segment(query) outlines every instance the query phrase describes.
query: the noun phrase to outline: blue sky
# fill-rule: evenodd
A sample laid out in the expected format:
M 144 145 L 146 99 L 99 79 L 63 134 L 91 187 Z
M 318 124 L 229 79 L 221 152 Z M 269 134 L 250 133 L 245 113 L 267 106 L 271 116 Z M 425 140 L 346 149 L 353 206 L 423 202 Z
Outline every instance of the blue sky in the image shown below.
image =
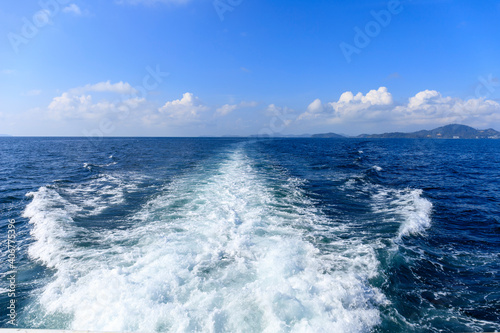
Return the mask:
M 148 0 L 93 1 L 63 0 L 4 2 L 0 7 L 0 133 L 13 135 L 112 136 L 174 136 L 276 134 L 293 134 L 331 132 L 350 134 L 429 129 L 450 123 L 460 123 L 481 128 L 493 127 L 500 130 L 500 1 L 454 1 L 450 0 L 372 1 Z

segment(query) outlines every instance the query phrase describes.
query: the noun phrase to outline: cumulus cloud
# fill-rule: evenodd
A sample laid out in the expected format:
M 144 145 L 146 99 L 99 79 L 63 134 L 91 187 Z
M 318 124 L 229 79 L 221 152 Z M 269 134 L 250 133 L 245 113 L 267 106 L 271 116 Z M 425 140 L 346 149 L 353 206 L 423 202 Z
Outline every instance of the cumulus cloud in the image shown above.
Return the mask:
M 133 98 L 120 101 L 114 101 L 102 100 L 94 102 L 92 95 L 75 95 L 65 92 L 60 96 L 54 98 L 48 107 L 48 113 L 49 117 L 56 120 L 71 119 L 93 120 L 105 117 L 116 116 L 127 114 L 132 109 L 137 108 L 140 104 L 144 103 L 144 99 L 138 98 Z
M 427 104 L 430 102 L 434 101 L 438 103 L 445 102 L 445 103 L 450 100 L 452 99 L 450 98 L 449 98 L 445 101 L 441 96 L 441 94 L 434 90 L 426 90 L 418 93 L 413 97 L 412 96 L 409 100 L 408 107 L 414 109 Z
M 322 114 L 323 110 L 324 112 L 324 107 L 320 99 L 316 99 L 308 106 L 307 111 L 307 112 L 299 116 L 299 118 L 314 118 L 318 115 Z
M 238 104 L 226 104 L 220 107 L 216 110 L 216 116 L 225 116 L 231 113 L 236 110 L 244 108 L 255 107 L 259 104 L 256 102 L 247 102 L 243 101 Z
M 364 107 L 369 107 L 373 105 L 385 105 L 392 104 L 393 101 L 392 96 L 388 91 L 386 87 L 381 87 L 377 90 L 371 90 L 364 96 L 360 91 L 355 95 L 350 91 L 343 93 L 340 97 L 338 102 L 330 103 L 333 107 L 337 109 L 350 104 L 352 105 L 357 104 L 361 105 Z
M 102 105 L 98 108 L 94 105 L 92 105 L 92 96 L 88 95 L 76 96 L 66 92 L 60 96 L 54 98 L 48 107 L 50 117 L 57 120 L 60 120 L 65 118 L 88 119 L 94 118 L 96 115 L 96 111 L 102 107 Z
M 89 84 L 82 87 L 75 88 L 63 93 L 59 96 L 53 98 L 47 109 L 49 118 L 57 120 L 72 119 L 76 119 L 91 120 L 100 118 L 105 116 L 110 117 L 115 117 L 121 114 L 128 114 L 129 111 L 136 108 L 145 103 L 145 99 L 136 97 L 128 96 L 138 92 L 127 83 L 121 82 L 113 84 L 108 81 L 95 84 Z M 96 102 L 90 92 L 107 93 L 112 93 L 116 96 L 110 100 L 106 99 L 101 99 Z
M 484 126 L 491 122 L 500 122 L 500 104 L 496 101 L 480 98 L 463 99 L 444 96 L 436 90 L 424 90 L 409 98 L 406 103 L 396 104 L 391 94 L 385 86 L 378 89 L 369 91 L 365 96 L 360 92 L 355 95 L 349 91 L 343 93 L 337 101 L 324 104 L 318 99 L 312 102 L 304 113 L 299 116 L 297 120 L 323 122 L 334 124 L 346 124 L 384 122 L 400 125 L 421 124 L 427 124 L 434 125 L 461 122 L 479 126 Z
M 183 94 L 182 99 L 175 100 L 166 102 L 158 111 L 163 115 L 165 115 L 172 120 L 181 122 L 192 121 L 198 119 L 201 113 L 205 111 L 209 110 L 209 108 L 203 104 L 200 100 L 191 93 L 187 92 Z
M 355 118 L 366 115 L 371 112 L 385 108 L 393 104 L 393 100 L 392 96 L 388 91 L 386 87 L 381 87 L 377 90 L 371 90 L 364 96 L 360 91 L 355 95 L 350 91 L 345 92 L 342 94 L 337 102 L 331 102 L 324 105 L 322 104 L 321 100 L 317 99 L 310 104 L 306 112 L 300 115 L 298 119 L 308 119 L 325 118 L 331 122 L 338 122 L 338 120 L 349 118 Z
M 427 90 L 417 93 L 415 96 L 411 97 L 406 105 L 396 106 L 393 111 L 393 115 L 396 122 L 400 123 L 405 122 L 410 122 L 417 124 L 438 123 L 442 124 L 460 122 L 465 122 L 469 124 L 485 125 L 490 122 L 496 122 L 500 120 L 500 104 L 495 101 L 482 98 L 472 98 L 465 100 L 458 98 L 444 97 L 438 92 L 434 90 Z

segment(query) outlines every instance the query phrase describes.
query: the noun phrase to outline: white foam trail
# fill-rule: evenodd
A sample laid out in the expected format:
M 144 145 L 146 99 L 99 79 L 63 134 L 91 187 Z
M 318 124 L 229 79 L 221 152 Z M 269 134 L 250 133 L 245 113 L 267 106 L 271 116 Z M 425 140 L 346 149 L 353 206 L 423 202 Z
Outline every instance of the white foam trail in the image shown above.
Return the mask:
M 61 328 L 108 331 L 239 332 L 366 332 L 381 322 L 375 305 L 386 300 L 377 289 L 370 286 L 367 280 L 377 274 L 378 264 L 373 249 L 360 243 L 335 240 L 329 253 L 322 253 L 304 238 L 320 232 L 328 232 L 324 219 L 299 188 L 295 178 L 284 184 L 273 184 L 273 188 L 251 166 L 251 162 L 241 151 L 237 151 L 211 175 L 191 175 L 177 180 L 166 189 L 166 193 L 152 200 L 136 214 L 134 228 L 96 233 L 88 235 L 99 240 L 94 247 L 67 249 L 73 236 L 65 226 L 71 226 L 71 219 L 64 210 L 51 212 L 56 204 L 66 207 L 59 197 L 50 191 L 41 189 L 24 213 L 35 224 L 33 252 L 50 254 L 39 258 L 57 269 L 56 277 L 43 288 L 37 305 L 32 306 L 31 321 L 62 317 Z
M 63 188 L 59 190 L 65 197 L 72 198 L 72 203 L 75 203 L 79 208 L 79 213 L 82 215 L 97 215 L 107 208 L 113 205 L 118 205 L 124 203 L 124 196 L 127 191 L 135 191 L 137 188 L 137 184 L 129 180 L 130 176 L 125 178 L 123 175 L 117 175 L 103 174 L 96 178 L 72 188 Z
M 397 237 L 399 239 L 404 236 L 415 235 L 422 235 L 431 225 L 432 203 L 428 200 L 422 197 L 423 191 L 420 189 L 413 189 L 399 190 L 378 188 L 373 196 L 374 204 L 374 209 L 376 212 L 387 213 L 400 216 L 402 220 Z
M 399 237 L 412 234 L 421 234 L 431 226 L 431 221 L 432 203 L 428 200 L 422 197 L 423 190 L 418 189 L 417 190 L 413 190 L 407 194 L 400 197 L 397 203 L 403 206 L 401 213 L 405 216 L 405 222 L 401 227 L 399 233 Z
M 75 227 L 74 218 L 97 215 L 110 206 L 118 205 L 124 202 L 125 191 L 133 191 L 137 189 L 137 185 L 117 175 L 102 175 L 94 179 L 71 188 L 61 188 L 41 187 L 37 192 L 30 192 L 25 195 L 33 199 L 23 212 L 23 217 L 29 218 L 30 222 L 34 225 L 30 233 L 36 241 L 28 248 L 28 254 L 33 258 L 41 261 L 50 268 L 57 267 L 63 257 L 69 257 L 68 252 L 73 252 L 74 248 L 70 240 L 78 235 L 82 237 L 88 234 L 87 229 Z
M 31 192 L 26 195 L 32 198 L 32 202 L 28 204 L 22 216 L 28 218 L 34 226 L 30 233 L 36 241 L 29 247 L 28 252 L 31 257 L 41 260 L 47 266 L 52 268 L 57 266 L 68 251 L 71 251 L 71 247 L 65 240 L 75 235 L 77 229 L 72 224 L 74 214 L 78 211 L 78 207 L 69 203 L 65 200 L 53 189 L 42 187 L 36 192 Z

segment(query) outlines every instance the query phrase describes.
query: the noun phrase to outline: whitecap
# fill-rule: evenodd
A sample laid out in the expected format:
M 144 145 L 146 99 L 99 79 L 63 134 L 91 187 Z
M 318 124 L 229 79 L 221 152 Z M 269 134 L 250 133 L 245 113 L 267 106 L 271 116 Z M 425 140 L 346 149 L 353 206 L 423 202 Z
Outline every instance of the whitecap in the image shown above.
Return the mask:
M 396 239 L 399 239 L 404 236 L 417 235 L 423 235 L 425 231 L 431 226 L 432 203 L 427 199 L 423 197 L 423 191 L 420 189 L 409 189 L 399 190 L 387 188 L 380 186 L 374 186 L 372 195 L 373 201 L 373 208 L 375 212 L 382 213 L 393 216 L 394 215 L 399 216 L 400 226 Z

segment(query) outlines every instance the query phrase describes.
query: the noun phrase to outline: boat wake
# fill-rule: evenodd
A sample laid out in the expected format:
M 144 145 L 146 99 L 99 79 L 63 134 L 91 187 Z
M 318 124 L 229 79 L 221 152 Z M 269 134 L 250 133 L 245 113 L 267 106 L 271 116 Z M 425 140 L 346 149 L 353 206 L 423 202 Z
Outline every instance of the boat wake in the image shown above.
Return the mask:
M 374 250 L 365 244 L 357 244 L 336 237 L 334 227 L 329 227 L 325 216 L 320 213 L 300 187 L 300 180 L 289 177 L 286 181 L 274 182 L 273 177 L 254 167 L 253 162 L 241 148 L 231 152 L 217 166 L 196 174 L 185 175 L 173 181 L 129 218 L 131 227 L 120 229 L 91 229 L 75 225 L 72 217 L 79 209 L 58 194 L 57 189 L 39 188 L 24 213 L 34 225 L 32 233 L 34 240 L 29 252 L 30 256 L 55 270 L 55 274 L 42 288 L 26 312 L 24 320 L 31 327 L 57 328 L 63 329 L 122 331 L 291 332 L 368 332 L 381 321 L 377 305 L 387 302 L 383 294 L 367 281 L 377 275 L 378 265 Z M 330 236 L 334 250 L 322 254 L 309 239 L 318 234 Z

